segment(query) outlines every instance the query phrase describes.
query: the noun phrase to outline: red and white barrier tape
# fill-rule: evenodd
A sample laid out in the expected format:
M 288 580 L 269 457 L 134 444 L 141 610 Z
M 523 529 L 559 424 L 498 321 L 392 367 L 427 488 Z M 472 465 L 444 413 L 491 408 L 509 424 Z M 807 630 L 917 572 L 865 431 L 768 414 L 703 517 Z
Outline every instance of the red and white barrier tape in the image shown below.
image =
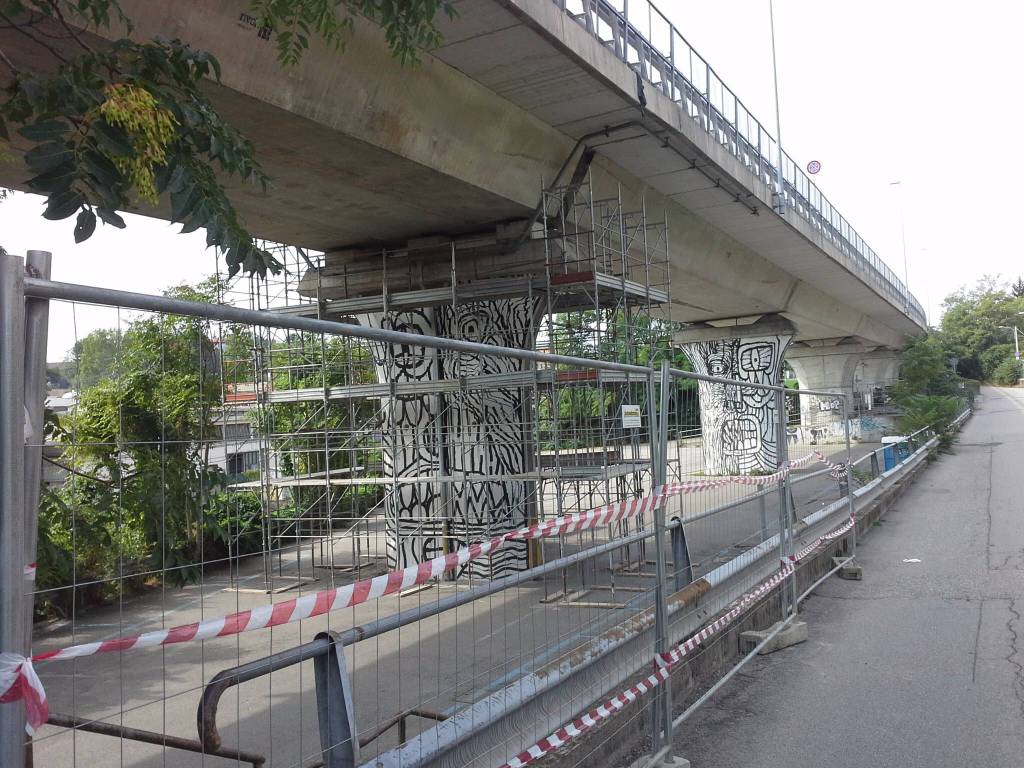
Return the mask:
M 761 598 L 795 571 L 794 563 L 788 562 L 781 565 L 778 571 L 751 591 L 743 596 L 728 610 L 711 623 L 671 650 L 656 657 L 656 663 L 660 666 L 671 668 L 699 646 L 733 622 L 747 607 Z
M 849 461 L 838 463 L 829 460 L 825 455 L 818 451 L 814 451 L 813 456 L 828 467 L 830 471 L 830 475 L 833 479 L 840 480 L 847 476 L 849 469 L 851 465 Z
M 13 653 L 0 653 L 0 702 L 5 703 L 20 700 L 24 702 L 26 717 L 26 731 L 31 735 L 38 726 L 46 722 L 49 712 L 45 691 L 30 661 L 24 657 Z
M 838 528 L 818 538 L 782 563 L 779 570 L 755 588 L 737 600 L 733 606 L 714 621 L 668 652 L 658 655 L 655 660 L 657 669 L 653 674 L 609 699 L 597 707 L 560 728 L 503 764 L 500 768 L 523 768 L 574 739 L 655 688 L 668 678 L 672 667 L 710 638 L 720 632 L 742 614 L 745 609 L 758 600 L 795 572 L 796 564 L 824 542 L 840 537 L 854 525 L 852 516 L 847 522 Z
M 663 496 L 657 494 L 611 504 L 532 525 L 421 563 L 351 584 L 224 616 L 181 626 L 97 642 L 80 644 L 33 655 L 30 659 L 14 654 L 5 654 L 9 658 L 5 673 L 0 672 L 0 701 L 32 700 L 27 709 L 27 730 L 31 733 L 47 720 L 48 712 L 45 693 L 32 667 L 32 662 L 76 658 L 101 653 L 139 649 L 232 635 L 295 622 L 357 605 L 416 586 L 497 550 L 507 541 L 552 537 L 608 525 L 653 509 L 662 502 Z
M 660 667 L 649 676 L 550 734 L 504 764 L 500 768 L 521 768 L 537 760 L 576 738 L 603 720 L 607 719 L 629 704 L 634 702 L 655 688 L 668 678 L 670 671 L 667 667 Z
M 683 481 L 664 485 L 659 489 L 667 496 L 679 495 L 709 490 L 732 484 L 758 486 L 772 485 L 786 478 L 792 470 L 803 466 L 816 458 L 824 462 L 822 455 L 815 452 L 795 460 L 784 463 L 780 469 L 770 475 L 752 475 L 716 477 L 707 479 Z
M 807 545 L 788 558 L 793 562 L 798 562 L 807 556 L 822 543 L 840 537 L 852 529 L 855 523 L 854 517 L 852 515 L 843 525 L 824 535 Z
M 685 481 L 656 488 L 651 495 L 611 504 L 532 525 L 421 563 L 351 584 L 232 614 L 176 627 L 96 642 L 79 644 L 34 655 L 30 659 L 12 654 L 6 654 L 17 660 L 16 671 L 0 678 L 0 702 L 34 697 L 34 704 L 26 708 L 29 714 L 26 729 L 31 733 L 46 720 L 47 710 L 45 693 L 32 667 L 33 662 L 76 658 L 101 653 L 140 649 L 233 635 L 295 622 L 354 606 L 411 588 L 494 552 L 508 541 L 552 537 L 611 524 L 656 508 L 668 496 L 694 492 L 727 484 L 766 485 L 782 480 L 794 468 L 805 464 L 815 457 L 828 461 L 818 452 L 784 464 L 770 476 L 731 476 L 709 480 Z M 25 568 L 26 578 L 35 576 L 34 564 Z

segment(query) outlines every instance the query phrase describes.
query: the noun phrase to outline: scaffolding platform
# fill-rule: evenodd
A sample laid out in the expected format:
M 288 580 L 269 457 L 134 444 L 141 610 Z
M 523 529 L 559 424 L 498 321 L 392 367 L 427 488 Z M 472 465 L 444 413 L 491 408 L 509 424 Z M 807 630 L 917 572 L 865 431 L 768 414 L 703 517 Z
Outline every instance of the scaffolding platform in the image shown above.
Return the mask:
M 369 553 L 390 558 L 404 547 L 414 552 L 417 539 L 441 536 L 431 525 L 439 520 L 466 521 L 482 511 L 501 519 L 569 514 L 645 494 L 655 482 L 646 428 L 625 425 L 622 406 L 650 410 L 650 376 L 543 361 L 486 361 L 452 350 L 386 344 L 351 335 L 251 328 L 233 331 L 236 360 L 223 361 L 233 374 L 230 397 L 252 426 L 260 447 L 260 478 L 232 484 L 230 490 L 260 496 L 267 545 L 276 550 L 309 539 L 318 542 L 313 566 L 338 565 L 324 554 L 343 541 L 352 546 L 351 561 L 357 569 Z M 645 365 L 665 349 L 672 336 L 667 222 L 662 215 L 649 217 L 642 196 L 627 209 L 619 191 L 596 194 L 586 170 L 567 185 L 543 189 L 535 219 L 499 224 L 493 230 L 452 236 L 428 236 L 371 248 L 357 246 L 317 255 L 286 248 L 278 255 L 287 268 L 263 281 L 236 282 L 248 307 L 274 313 L 392 327 L 408 327 L 467 340 L 518 339 L 513 345 L 544 354 Z M 468 305 L 503 301 L 497 315 Z M 545 542 L 538 542 L 531 557 L 544 561 Z M 421 534 L 414 517 L 429 506 Z M 521 484 L 503 489 L 484 488 L 484 484 Z M 493 576 L 484 563 L 478 574 Z
M 423 381 L 355 384 L 338 386 L 271 390 L 262 394 L 263 402 L 272 404 L 370 399 L 383 399 L 395 396 L 418 396 L 495 389 L 550 388 L 556 385 L 598 386 L 633 385 L 644 383 L 646 379 L 639 375 L 616 371 L 588 369 L 571 371 L 541 370 L 491 374 L 453 379 L 434 379 Z
M 560 312 L 592 308 L 620 300 L 628 304 L 663 304 L 669 301 L 669 292 L 618 275 L 595 272 L 578 272 L 563 274 L 484 279 L 459 284 L 454 289 L 450 286 L 359 296 L 291 306 L 273 310 L 278 313 L 308 317 L 352 317 L 390 311 L 406 310 L 457 303 L 538 296 L 551 292 L 553 308 Z
M 320 487 L 327 485 L 344 487 L 416 485 L 423 484 L 460 484 L 570 480 L 602 481 L 649 470 L 651 462 L 643 460 L 617 462 L 613 464 L 591 465 L 578 464 L 543 467 L 535 471 L 510 474 L 494 474 L 454 473 L 447 475 L 434 474 L 399 476 L 372 476 L 307 479 L 294 480 L 285 478 L 270 484 L 279 487 L 300 487 L 305 486 Z M 267 484 L 262 481 L 248 481 L 231 485 L 231 489 L 260 488 Z

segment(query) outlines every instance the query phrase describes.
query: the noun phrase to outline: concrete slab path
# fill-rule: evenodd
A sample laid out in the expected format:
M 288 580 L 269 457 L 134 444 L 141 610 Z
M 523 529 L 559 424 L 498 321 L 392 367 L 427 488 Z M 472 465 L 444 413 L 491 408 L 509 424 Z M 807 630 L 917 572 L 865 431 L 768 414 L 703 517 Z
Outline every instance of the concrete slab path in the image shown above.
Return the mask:
M 830 579 L 804 605 L 803 616 L 811 629 L 809 642 L 752 661 L 714 700 L 679 729 L 675 750 L 698 768 L 732 768 L 775 765 L 792 766 L 938 768 L 969 766 L 1024 766 L 1024 516 L 1024 390 L 984 388 L 974 417 L 967 423 L 953 452 L 931 465 L 861 543 L 857 554 L 865 572 L 862 583 Z

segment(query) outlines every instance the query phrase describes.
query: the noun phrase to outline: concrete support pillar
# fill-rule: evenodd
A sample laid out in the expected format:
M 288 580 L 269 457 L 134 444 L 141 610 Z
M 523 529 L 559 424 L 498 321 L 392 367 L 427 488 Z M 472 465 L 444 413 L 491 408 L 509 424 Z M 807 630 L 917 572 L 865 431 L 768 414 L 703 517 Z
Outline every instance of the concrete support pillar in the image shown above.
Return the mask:
M 807 344 L 790 347 L 786 354 L 786 362 L 793 368 L 802 389 L 810 389 L 846 395 L 852 416 L 854 385 L 854 374 L 863 356 L 871 350 L 858 343 L 845 343 L 833 344 L 811 342 Z M 842 420 L 842 404 L 840 398 L 831 398 L 826 395 L 800 395 L 801 413 L 801 424 L 806 428 L 820 428 L 831 422 Z
M 404 567 L 526 525 L 533 498 L 531 483 L 521 480 L 499 480 L 494 477 L 522 475 L 530 469 L 526 412 L 529 408 L 522 389 L 470 389 L 454 392 L 431 392 L 430 381 L 523 371 L 530 363 L 505 357 L 448 353 L 436 350 L 376 344 L 374 354 L 379 382 L 421 382 L 424 394 L 391 396 L 385 405 L 383 438 L 385 475 L 410 478 L 487 477 L 479 481 L 461 480 L 457 483 L 421 481 L 398 483 L 386 490 L 385 515 L 389 567 Z M 480 301 L 376 314 L 368 318 L 369 324 L 383 328 L 520 348 L 532 348 L 535 341 L 537 299 L 520 298 Z M 527 542 L 510 542 L 493 555 L 473 562 L 469 567 L 474 574 L 492 579 L 527 567 Z
M 775 392 L 702 381 L 698 384 L 705 470 L 708 475 L 744 474 L 775 471 L 778 465 L 777 418 Z M 753 323 L 741 325 L 689 327 L 674 339 L 690 360 L 696 372 L 712 376 L 733 379 L 739 384 L 779 384 L 783 357 L 795 331 L 793 324 L 779 316 L 767 316 Z
M 885 387 L 893 384 L 897 381 L 900 366 L 902 362 L 902 356 L 900 352 L 889 350 L 875 350 L 862 358 L 855 374 L 855 389 L 863 393 L 878 387 Z

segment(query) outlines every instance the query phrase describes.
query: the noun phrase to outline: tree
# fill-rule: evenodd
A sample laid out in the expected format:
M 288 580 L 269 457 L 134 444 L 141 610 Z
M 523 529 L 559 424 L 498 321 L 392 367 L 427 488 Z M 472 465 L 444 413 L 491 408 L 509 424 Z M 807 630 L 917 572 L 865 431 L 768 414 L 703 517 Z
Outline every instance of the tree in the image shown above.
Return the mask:
M 1014 298 L 1024 298 L 1024 277 L 1019 276 L 1011 287 L 1011 292 Z
M 72 388 L 86 389 L 94 386 L 113 372 L 119 343 L 116 330 L 107 329 L 97 329 L 76 342 L 66 360 L 69 370 L 68 376 Z
M 899 381 L 891 390 L 893 398 L 902 410 L 899 420 L 901 430 L 908 434 L 927 427 L 943 434 L 946 427 L 964 407 L 965 401 L 961 380 L 952 369 L 945 346 L 938 334 L 931 333 L 912 341 L 905 350 Z
M 979 357 L 982 373 L 982 379 L 986 381 L 995 381 L 994 376 L 996 371 L 1007 358 L 1013 359 L 1014 348 L 1013 344 L 1007 343 L 1002 344 L 996 344 L 986 349 L 980 353 Z
M 953 370 L 945 347 L 941 338 L 937 334 L 931 333 L 911 341 L 903 352 L 903 361 L 900 372 L 900 380 L 893 388 L 893 395 L 897 402 L 918 396 L 958 396 L 961 392 L 959 377 Z
M 76 409 L 61 417 L 51 436 L 65 447 L 57 463 L 69 473 L 62 486 L 48 493 L 41 503 L 40 546 L 40 574 L 59 581 L 71 563 L 78 582 L 89 580 L 123 587 L 123 581 L 110 579 L 161 570 L 172 585 L 195 581 L 202 561 L 216 551 L 203 549 L 210 539 L 209 519 L 224 481 L 220 469 L 209 465 L 208 449 L 216 430 L 213 417 L 222 400 L 217 357 L 205 319 L 166 315 L 135 319 L 120 335 L 110 370 L 80 390 Z M 166 293 L 174 298 L 211 301 L 213 296 L 207 288 L 178 287 Z M 100 340 L 115 335 L 113 330 L 87 336 Z
M 170 218 L 187 233 L 205 227 L 208 245 L 223 251 L 231 276 L 241 269 L 262 275 L 281 266 L 270 253 L 256 244 L 225 192 L 221 177 L 236 177 L 266 189 L 268 182 L 249 141 L 223 119 L 201 88 L 205 78 L 220 79 L 220 65 L 213 53 L 194 49 L 181 40 L 135 41 L 131 36 L 133 27 L 116 0 L 0 0 L 0 20 L 46 62 L 28 71 L 17 65 L 7 51 L 0 49 L 0 61 L 10 75 L 0 102 L 0 139 L 11 141 L 11 128 L 16 128 L 29 172 L 28 188 L 47 197 L 44 217 L 57 220 L 77 215 L 74 232 L 77 243 L 90 238 L 99 220 L 116 228 L 126 227 L 117 210 L 169 203 Z M 341 50 L 351 32 L 357 15 L 381 25 L 392 53 L 404 63 L 415 63 L 420 48 L 436 45 L 441 37 L 434 20 L 440 11 L 454 17 L 453 0 L 250 0 L 250 7 L 267 33 L 275 36 L 278 59 L 283 66 L 294 66 L 309 48 L 311 38 L 319 38 Z M 97 42 L 96 33 L 113 37 L 109 44 Z
M 1024 298 L 1012 296 L 996 278 L 983 277 L 973 289 L 963 288 L 948 297 L 943 304 L 945 309 L 940 326 L 942 340 L 949 356 L 959 358 L 958 370 L 964 376 L 975 379 L 986 379 L 991 373 L 991 364 L 987 370 L 982 356 L 986 349 L 1009 341 L 1007 327 L 1019 324 L 1018 312 L 1024 312 Z
M 1020 361 L 1016 359 L 1013 355 L 1008 355 L 993 369 L 990 379 L 993 383 L 1003 386 L 1008 386 L 1015 385 L 1022 374 Z
M 47 390 L 58 389 L 72 389 L 72 384 L 65 376 L 62 370 L 58 367 L 52 366 L 48 366 L 46 370 L 46 384 Z
M 559 354 L 657 367 L 666 359 L 672 368 L 693 371 L 689 358 L 672 342 L 681 325 L 640 313 L 632 315 L 620 310 L 607 309 L 600 312 L 591 310 L 555 314 L 553 351 Z M 586 435 L 584 442 L 591 444 L 599 441 L 602 425 L 616 423 L 623 396 L 633 403 L 646 399 L 645 390 L 638 381 L 636 387 L 622 388 L 594 386 L 556 388 L 557 404 L 542 398 L 539 411 L 544 429 L 553 434 L 556 427 L 562 435 Z M 695 380 L 675 378 L 667 416 L 673 438 L 677 430 L 700 426 Z M 553 411 L 557 408 L 559 424 L 554 424 Z M 546 437 L 545 447 L 551 447 L 550 438 Z

